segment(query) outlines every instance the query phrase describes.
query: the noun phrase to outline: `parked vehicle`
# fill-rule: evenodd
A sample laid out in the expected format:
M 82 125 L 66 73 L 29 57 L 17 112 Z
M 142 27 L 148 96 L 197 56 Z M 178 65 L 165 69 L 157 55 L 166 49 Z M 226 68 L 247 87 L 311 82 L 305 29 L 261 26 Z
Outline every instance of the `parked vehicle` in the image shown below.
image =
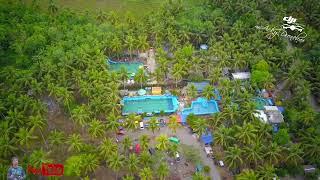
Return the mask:
M 220 167 L 224 167 L 224 163 L 221 159 L 220 161 L 219 159 L 218 164 Z
M 207 157 L 213 157 L 213 151 L 211 147 L 211 146 L 208 145 L 204 147 L 204 149 L 207 155 Z
M 176 151 L 175 158 L 178 163 L 181 159 L 180 158 L 180 156 L 178 152 L 177 153 Z
M 140 129 L 144 129 L 144 123 L 142 121 L 138 124 L 140 124 Z

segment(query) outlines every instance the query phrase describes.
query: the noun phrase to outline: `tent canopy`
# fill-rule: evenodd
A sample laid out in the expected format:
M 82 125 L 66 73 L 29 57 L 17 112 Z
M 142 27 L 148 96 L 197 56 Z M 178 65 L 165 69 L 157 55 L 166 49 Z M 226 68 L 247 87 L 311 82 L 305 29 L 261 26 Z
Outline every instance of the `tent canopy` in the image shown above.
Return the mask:
M 204 143 L 205 144 L 209 144 L 213 143 L 213 138 L 210 132 L 206 132 L 208 133 L 203 135 L 202 134 L 201 139 Z
M 161 87 L 152 87 L 152 94 L 155 95 L 161 95 L 162 89 Z

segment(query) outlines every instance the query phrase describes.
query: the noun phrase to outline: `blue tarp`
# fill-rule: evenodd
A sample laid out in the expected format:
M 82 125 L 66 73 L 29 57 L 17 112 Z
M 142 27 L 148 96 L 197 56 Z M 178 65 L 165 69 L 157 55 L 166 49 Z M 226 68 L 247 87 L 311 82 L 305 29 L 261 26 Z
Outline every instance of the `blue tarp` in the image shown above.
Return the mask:
M 203 135 L 202 134 L 201 139 L 204 144 L 209 144 L 213 143 L 213 138 L 211 132 L 207 132 L 208 133 Z
M 277 106 L 278 110 L 283 114 L 285 110 L 284 107 L 280 106 Z

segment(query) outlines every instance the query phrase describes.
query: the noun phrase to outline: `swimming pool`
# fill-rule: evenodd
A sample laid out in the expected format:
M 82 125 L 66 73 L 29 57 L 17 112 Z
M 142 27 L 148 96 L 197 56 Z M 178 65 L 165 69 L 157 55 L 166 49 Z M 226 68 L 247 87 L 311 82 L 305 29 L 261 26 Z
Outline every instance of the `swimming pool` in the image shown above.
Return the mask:
M 109 59 L 107 61 L 110 67 L 110 70 L 114 71 L 118 71 L 122 68 L 120 67 L 125 67 L 127 70 L 128 71 L 128 75 L 133 76 L 134 76 L 134 74 L 138 71 L 141 66 L 142 68 L 144 64 L 140 62 L 116 62 Z
M 161 113 L 159 112 L 163 111 L 166 113 L 172 113 L 176 111 L 177 111 L 179 102 L 178 101 L 177 97 L 173 96 L 139 96 L 135 97 L 124 97 L 122 101 L 121 102 L 123 106 L 122 111 L 122 115 L 127 115 L 131 113 L 139 113 L 137 114 L 146 113 Z
M 207 115 L 219 112 L 219 108 L 217 102 L 214 100 L 208 100 L 204 98 L 199 98 L 195 101 L 193 101 L 190 108 L 187 108 L 183 109 L 180 115 L 181 117 L 182 123 L 186 123 L 186 119 L 189 114 L 200 115 Z

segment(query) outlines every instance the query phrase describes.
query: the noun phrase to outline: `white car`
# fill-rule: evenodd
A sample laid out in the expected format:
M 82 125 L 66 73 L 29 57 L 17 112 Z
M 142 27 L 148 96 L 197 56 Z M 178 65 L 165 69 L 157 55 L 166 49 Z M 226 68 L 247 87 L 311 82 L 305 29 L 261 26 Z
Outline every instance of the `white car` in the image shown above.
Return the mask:
M 144 123 L 142 122 L 140 122 L 140 129 L 144 129 Z
M 219 160 L 218 163 L 220 167 L 224 167 L 224 162 L 221 160 Z
M 175 157 L 177 162 L 181 161 L 180 160 L 180 156 L 178 152 L 176 152 Z

